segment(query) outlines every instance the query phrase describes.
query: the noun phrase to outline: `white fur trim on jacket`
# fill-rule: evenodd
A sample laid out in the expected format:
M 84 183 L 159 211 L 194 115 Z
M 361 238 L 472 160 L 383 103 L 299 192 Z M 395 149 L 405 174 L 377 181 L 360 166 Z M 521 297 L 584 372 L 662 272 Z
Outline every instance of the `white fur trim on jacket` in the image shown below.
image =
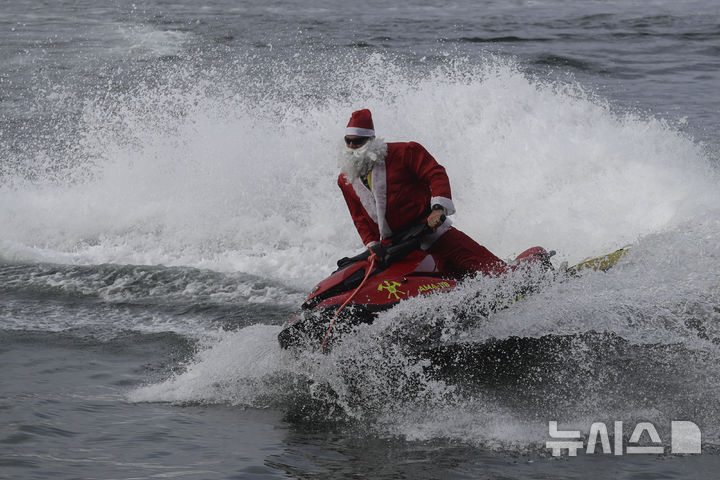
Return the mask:
M 374 166 L 372 175 L 373 187 L 373 191 L 377 208 L 378 223 L 381 239 L 386 238 L 392 235 L 392 231 L 389 226 L 386 219 L 387 198 L 386 166 L 384 162 Z
M 453 215 L 456 211 L 453 202 L 450 198 L 437 196 L 438 197 L 432 197 L 430 201 L 430 206 L 437 204 L 441 205 L 445 210 L 447 215 Z
M 372 182 L 373 190 L 372 192 L 365 186 L 360 178 L 356 178 L 352 183 L 353 189 L 359 198 L 362 205 L 373 221 L 377 224 L 380 233 L 381 239 L 387 238 L 392 235 L 392 231 L 389 226 L 385 217 L 387 205 L 387 195 L 386 166 L 384 162 L 374 166 L 372 172 Z
M 357 195 L 362 205 L 371 218 L 376 223 L 378 223 L 377 210 L 374 197 L 372 193 L 362 182 L 361 178 L 355 178 L 352 182 L 353 189 Z

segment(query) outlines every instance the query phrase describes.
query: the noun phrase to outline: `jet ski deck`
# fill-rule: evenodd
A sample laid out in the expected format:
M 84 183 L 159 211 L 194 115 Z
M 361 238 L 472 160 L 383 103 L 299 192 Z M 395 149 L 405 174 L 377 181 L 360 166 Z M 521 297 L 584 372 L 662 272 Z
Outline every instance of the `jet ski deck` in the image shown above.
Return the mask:
M 336 338 L 361 323 L 371 323 L 378 312 L 386 310 L 406 299 L 433 293 L 453 290 L 461 280 L 447 269 L 441 260 L 426 252 L 419 249 L 420 240 L 429 230 L 425 223 L 417 225 L 397 236 L 388 247 L 383 258 L 375 262 L 368 251 L 353 258 L 344 258 L 338 261 L 338 270 L 322 281 L 312 290 L 302 306 L 302 312 L 285 326 L 277 337 L 282 348 L 304 345 L 319 348 L 325 341 L 330 333 Z M 547 252 L 543 247 L 533 247 L 520 254 L 510 268 L 514 269 L 524 265 L 538 264 L 543 268 L 552 269 L 549 259 L 555 252 Z M 332 332 L 328 331 L 332 324 Z

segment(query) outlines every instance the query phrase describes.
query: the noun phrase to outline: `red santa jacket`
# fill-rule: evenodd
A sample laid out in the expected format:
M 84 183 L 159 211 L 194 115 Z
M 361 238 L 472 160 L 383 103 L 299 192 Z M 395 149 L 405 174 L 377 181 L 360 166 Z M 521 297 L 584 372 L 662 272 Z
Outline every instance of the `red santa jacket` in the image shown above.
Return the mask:
M 428 208 L 435 204 L 443 205 L 448 215 L 453 214 L 455 210 L 451 197 L 450 183 L 445 170 L 430 154 L 423 146 L 415 142 L 406 143 L 388 143 L 387 155 L 383 163 L 374 166 L 372 173 L 372 192 L 367 188 L 359 178 L 350 183 L 344 175 L 340 174 L 338 181 L 354 223 L 365 245 L 371 245 L 407 227 L 427 214 Z M 422 248 L 428 248 L 431 243 L 450 228 L 451 221 L 447 219 L 424 243 Z

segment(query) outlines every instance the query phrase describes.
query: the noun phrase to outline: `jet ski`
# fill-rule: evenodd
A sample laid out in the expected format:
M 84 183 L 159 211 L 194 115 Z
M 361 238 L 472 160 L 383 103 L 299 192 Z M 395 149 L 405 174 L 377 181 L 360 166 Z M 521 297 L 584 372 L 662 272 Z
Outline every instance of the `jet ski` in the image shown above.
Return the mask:
M 293 347 L 323 349 L 328 341 L 332 342 L 362 323 L 372 323 L 378 313 L 388 309 L 409 298 L 453 290 L 461 279 L 449 270 L 441 259 L 420 249 L 421 239 L 434 231 L 424 222 L 419 222 L 406 230 L 392 236 L 378 256 L 369 250 L 353 257 L 345 257 L 337 262 L 338 269 L 314 288 L 301 306 L 301 313 L 286 324 L 278 335 L 280 346 L 285 349 Z M 511 264 L 512 270 L 532 263 L 549 270 L 553 269 L 550 258 L 556 252 L 533 246 L 521 253 Z M 527 292 L 517 292 L 521 295 Z

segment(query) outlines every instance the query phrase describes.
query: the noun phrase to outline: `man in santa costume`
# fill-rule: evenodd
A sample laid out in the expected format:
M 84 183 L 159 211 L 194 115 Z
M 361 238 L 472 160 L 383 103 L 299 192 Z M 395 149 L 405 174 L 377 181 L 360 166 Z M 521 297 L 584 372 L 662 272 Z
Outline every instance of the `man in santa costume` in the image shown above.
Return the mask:
M 453 222 L 446 217 L 455 213 L 448 176 L 444 168 L 417 142 L 399 142 L 387 143 L 382 139 L 376 137 L 371 113 L 367 108 L 353 112 L 345 132 L 345 147 L 342 152 L 340 162 L 341 171 L 338 182 L 358 232 L 366 246 L 374 251 L 395 232 L 402 231 L 423 218 L 434 231 L 423 239 L 421 248 L 444 260 L 448 269 L 459 275 L 465 275 L 480 272 L 487 275 L 505 273 L 509 267 L 504 262 L 459 230 L 451 226 Z

